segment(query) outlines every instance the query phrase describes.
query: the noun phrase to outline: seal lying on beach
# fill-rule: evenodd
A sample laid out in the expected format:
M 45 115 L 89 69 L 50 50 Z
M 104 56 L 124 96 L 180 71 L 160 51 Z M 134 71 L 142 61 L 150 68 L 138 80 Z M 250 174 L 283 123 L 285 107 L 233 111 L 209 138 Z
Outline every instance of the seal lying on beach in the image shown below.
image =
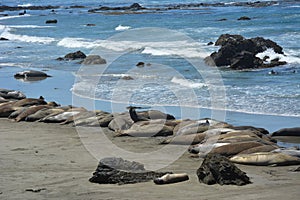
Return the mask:
M 182 135 L 181 135 L 174 137 L 163 140 L 160 144 L 169 144 L 186 145 L 192 145 L 197 144 L 201 142 L 205 139 L 207 135 L 204 133 L 196 133 L 198 134 Z
M 131 119 L 133 119 L 131 120 L 135 122 L 133 123 L 140 121 L 149 121 L 150 119 L 140 116 L 137 115 L 136 110 L 137 109 L 142 109 L 142 107 L 139 107 L 130 106 L 126 107 L 129 111 Z
M 39 120 L 43 118 L 52 114 L 58 114 L 64 112 L 64 110 L 60 108 L 53 108 L 47 109 L 49 108 L 46 108 L 42 109 L 33 114 L 30 115 L 25 118 L 25 121 L 29 121 L 30 122 Z
M 257 165 L 266 166 L 271 165 L 278 166 L 291 165 L 295 165 L 300 164 L 300 158 L 299 158 L 281 153 L 267 152 L 259 152 L 261 153 L 246 154 L 242 154 L 234 156 L 229 160 L 235 163 L 249 165 Z
M 47 104 L 47 103 L 41 95 L 38 99 L 34 98 L 26 98 L 18 101 L 14 103 L 13 102 L 13 106 L 18 107 L 30 106 L 35 105 L 43 105 Z
M 295 127 L 293 128 L 287 128 L 281 129 L 273 133 L 272 132 L 272 137 L 279 136 L 300 136 L 300 127 Z
M 28 116 L 35 113 L 40 110 L 46 108 L 51 108 L 50 106 L 46 105 L 40 105 L 36 106 L 32 106 L 20 113 L 15 119 L 16 122 L 18 122 L 25 119 Z
M 152 121 L 148 121 L 145 123 L 135 123 L 127 130 L 120 130 L 116 136 L 125 136 L 144 137 L 162 136 L 166 136 L 173 135 L 173 132 L 174 126 L 171 126 L 165 125 L 163 120 L 150 120 Z
M 163 177 L 156 178 L 153 180 L 155 184 L 168 184 L 180 182 L 184 181 L 189 180 L 189 178 L 187 174 L 186 173 L 178 174 L 172 174 L 168 173 L 162 176 Z

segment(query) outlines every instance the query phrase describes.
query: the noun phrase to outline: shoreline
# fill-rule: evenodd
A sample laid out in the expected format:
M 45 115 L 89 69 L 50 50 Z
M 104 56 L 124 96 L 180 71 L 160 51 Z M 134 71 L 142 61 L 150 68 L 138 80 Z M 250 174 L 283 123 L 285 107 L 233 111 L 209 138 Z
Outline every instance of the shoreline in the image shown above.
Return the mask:
M 0 197 L 4 199 L 100 199 L 139 199 L 142 197 L 145 199 L 194 199 L 199 196 L 203 199 L 269 199 L 278 200 L 283 198 L 292 199 L 299 196 L 300 176 L 300 172 L 291 172 L 298 166 L 272 167 L 263 167 L 255 166 L 237 165 L 241 170 L 245 171 L 253 183 L 245 186 L 213 185 L 211 186 L 199 183 L 197 179 L 196 172 L 201 163 L 201 159 L 191 158 L 186 151 L 178 160 L 161 170 L 171 170 L 179 173 L 184 172 L 188 173 L 190 180 L 185 182 L 167 185 L 156 185 L 152 182 L 123 185 L 99 185 L 88 181 L 96 167 L 98 162 L 84 147 L 74 127 L 34 122 L 30 123 L 24 122 L 16 123 L 6 119 L 0 119 L 1 130 L 0 137 L 2 143 L 1 148 L 1 156 Z M 138 138 L 114 138 L 113 143 L 120 146 L 125 145 L 129 151 L 134 151 L 138 148 L 142 148 L 147 151 L 156 138 L 152 138 L 151 142 L 147 143 L 143 140 Z M 88 138 L 92 138 L 96 135 L 88 131 L 84 136 Z M 37 191 L 41 189 L 39 192 L 32 192 L 30 189 Z

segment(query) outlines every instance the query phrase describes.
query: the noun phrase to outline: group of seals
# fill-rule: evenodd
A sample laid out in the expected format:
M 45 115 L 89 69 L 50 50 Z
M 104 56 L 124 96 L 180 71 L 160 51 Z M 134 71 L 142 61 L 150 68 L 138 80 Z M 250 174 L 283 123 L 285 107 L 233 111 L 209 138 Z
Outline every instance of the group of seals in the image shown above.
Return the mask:
M 0 89 L 0 95 L 5 101 L 0 104 L 0 117 L 7 117 L 16 121 L 36 121 L 41 122 L 67 124 L 72 123 L 79 126 L 96 126 L 107 127 L 115 132 L 115 136 L 132 136 L 137 137 L 170 136 L 165 139 L 161 140 L 160 144 L 168 144 L 185 145 L 189 146 L 189 152 L 200 157 L 205 157 L 207 153 L 214 154 L 220 154 L 229 158 L 234 162 L 245 164 L 251 164 L 264 165 L 268 164 L 275 165 L 288 165 L 298 163 L 300 155 L 300 151 L 293 149 L 283 149 L 278 146 L 276 142 L 265 129 L 248 126 L 243 126 L 235 127 L 230 124 L 212 119 L 207 118 L 196 120 L 177 120 L 174 116 L 155 110 L 151 110 L 140 112 L 135 111 L 144 107 L 127 106 L 128 112 L 113 114 L 101 111 L 89 111 L 82 107 L 62 106 L 54 102 L 46 102 L 42 96 L 39 98 L 26 98 L 22 93 L 15 91 Z M 288 129 L 283 129 L 273 133 L 272 136 L 288 135 L 299 136 L 299 132 L 300 128 L 292 128 Z M 273 161 L 268 161 L 268 159 L 273 159 Z

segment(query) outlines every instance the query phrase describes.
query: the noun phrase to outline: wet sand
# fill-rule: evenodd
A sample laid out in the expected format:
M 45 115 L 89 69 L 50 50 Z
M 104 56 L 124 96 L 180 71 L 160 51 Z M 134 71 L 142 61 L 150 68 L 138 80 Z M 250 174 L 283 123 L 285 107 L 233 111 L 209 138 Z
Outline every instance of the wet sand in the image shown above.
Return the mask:
M 247 173 L 253 183 L 245 186 L 223 186 L 217 185 L 209 186 L 198 182 L 196 174 L 196 170 L 200 165 L 202 160 L 195 158 L 191 158 L 187 152 L 182 155 L 179 159 L 161 171 L 185 172 L 189 174 L 190 179 L 189 181 L 168 185 L 156 185 L 152 182 L 124 185 L 103 185 L 92 183 L 88 181 L 97 166 L 98 162 L 85 148 L 75 128 L 67 125 L 22 122 L 18 123 L 12 122 L 7 119 L 0 119 L 0 195 L 0 199 L 121 199 L 224 199 L 270 199 L 274 200 L 291 199 L 295 199 L 299 197 L 300 193 L 300 172 L 292 172 L 297 166 L 275 167 L 258 167 L 254 166 L 236 165 L 241 169 Z M 153 148 L 159 148 L 155 144 L 159 142 L 157 138 L 143 139 L 135 138 L 124 137 L 120 138 L 110 138 L 114 143 L 131 151 L 140 151 Z M 89 138 L 95 137 L 95 133 L 87 131 L 84 137 Z

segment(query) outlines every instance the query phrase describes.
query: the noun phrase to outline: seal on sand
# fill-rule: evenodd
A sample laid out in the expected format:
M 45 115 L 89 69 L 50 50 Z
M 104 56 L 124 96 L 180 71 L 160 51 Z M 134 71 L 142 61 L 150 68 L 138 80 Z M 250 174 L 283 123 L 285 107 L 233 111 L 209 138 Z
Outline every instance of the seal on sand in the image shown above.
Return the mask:
M 281 129 L 273 133 L 272 132 L 272 137 L 277 136 L 300 136 L 300 127 L 295 127 L 293 128 L 287 128 Z
M 156 178 L 153 180 L 155 184 L 167 184 L 180 182 L 184 181 L 189 180 L 189 178 L 187 174 L 186 173 L 176 174 L 172 174 L 168 173 L 159 178 Z
M 281 153 L 267 152 L 259 152 L 261 153 L 243 154 L 237 155 L 230 158 L 230 161 L 241 164 L 250 165 L 257 165 L 266 166 L 271 165 L 278 166 L 291 165 L 295 165 L 300 164 L 300 158 L 299 158 Z
M 136 110 L 137 109 L 143 109 L 143 107 L 139 107 L 129 106 L 126 108 L 129 109 L 130 116 L 131 118 L 134 122 L 134 123 L 140 121 L 149 121 L 150 119 L 142 117 L 137 115 Z

